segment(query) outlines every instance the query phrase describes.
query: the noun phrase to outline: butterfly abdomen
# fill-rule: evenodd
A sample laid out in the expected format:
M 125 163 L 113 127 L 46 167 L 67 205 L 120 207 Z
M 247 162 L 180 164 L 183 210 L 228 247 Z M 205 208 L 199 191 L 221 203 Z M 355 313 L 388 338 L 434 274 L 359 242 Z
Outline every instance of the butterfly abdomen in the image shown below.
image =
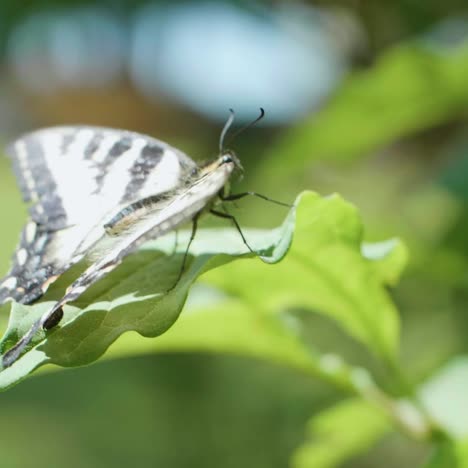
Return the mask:
M 125 207 L 116 214 L 107 222 L 103 226 L 107 234 L 111 236 L 117 236 L 131 228 L 141 220 L 156 210 L 161 209 L 164 202 L 168 198 L 167 194 L 157 194 L 137 201 Z

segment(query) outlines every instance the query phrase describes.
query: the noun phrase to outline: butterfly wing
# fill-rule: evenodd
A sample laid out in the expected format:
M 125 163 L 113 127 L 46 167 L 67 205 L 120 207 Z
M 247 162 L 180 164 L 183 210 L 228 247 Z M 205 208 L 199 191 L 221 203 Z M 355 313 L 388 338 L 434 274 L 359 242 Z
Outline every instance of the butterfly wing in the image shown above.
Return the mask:
M 151 216 L 143 218 L 129 234 L 121 237 L 117 243 L 104 255 L 87 268 L 68 289 L 63 298 L 55 304 L 53 308 L 44 315 L 24 338 L 12 351 L 9 356 L 17 356 L 20 351 L 40 327 L 48 329 L 56 325 L 62 317 L 63 313 L 62 307 L 69 302 L 74 301 L 93 284 L 118 266 L 124 257 L 136 249 L 146 240 L 157 238 L 175 229 L 194 217 L 205 209 L 224 186 L 228 180 L 234 169 L 234 164 L 218 166 L 207 173 L 200 179 L 174 192 L 169 199 L 163 200 L 153 207 Z
M 183 153 L 165 143 L 147 136 L 131 132 L 97 127 L 71 126 L 49 128 L 28 134 L 13 143 L 7 150 L 13 161 L 13 166 L 24 200 L 31 203 L 29 220 L 22 233 L 20 243 L 14 256 L 10 272 L 0 283 L 0 304 L 10 299 L 27 304 L 39 298 L 57 277 L 84 257 L 88 250 L 106 234 L 102 226 L 106 220 L 125 206 L 140 199 L 172 190 L 179 185 L 196 166 L 194 162 Z
M 144 216 L 136 223 L 135 228 L 125 235 L 120 237 L 110 250 L 89 266 L 67 290 L 66 295 L 40 318 L 35 322 L 26 334 L 11 348 L 4 355 L 2 361 L 4 367 L 8 367 L 17 360 L 36 334 L 40 328 L 49 329 L 57 325 L 63 316 L 63 306 L 76 299 L 93 284 L 115 268 L 125 256 L 136 249 L 143 242 L 151 238 L 156 238 L 174 229 L 191 219 L 210 205 L 211 200 L 216 196 L 225 185 L 234 169 L 234 163 L 228 164 L 214 164 L 212 169 L 204 172 L 203 177 L 188 179 L 184 185 L 171 193 L 171 197 L 160 199 L 151 209 L 151 216 Z

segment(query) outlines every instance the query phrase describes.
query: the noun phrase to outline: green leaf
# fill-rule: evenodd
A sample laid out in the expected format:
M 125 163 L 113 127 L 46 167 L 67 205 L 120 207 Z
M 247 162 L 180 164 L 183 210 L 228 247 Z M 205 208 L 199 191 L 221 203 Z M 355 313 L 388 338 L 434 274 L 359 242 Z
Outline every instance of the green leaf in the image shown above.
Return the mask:
M 395 285 L 398 281 L 402 272 L 408 261 L 408 253 L 404 244 L 397 239 L 393 238 L 385 241 L 372 243 L 363 243 L 361 249 L 363 256 L 372 261 L 371 265 L 375 274 L 384 284 Z
M 461 440 L 468 439 L 468 357 L 464 356 L 460 356 L 451 360 L 426 381 L 419 391 L 420 397 L 431 416 L 443 429 L 453 437 Z
M 381 243 L 373 247 L 368 244 L 364 247 L 365 257 L 361 251 L 362 233 L 362 223 L 355 208 L 337 195 L 322 198 L 312 192 L 304 198 L 305 203 L 298 206 L 296 230 L 293 243 L 286 259 L 273 269 L 250 262 L 236 262 L 218 271 L 205 275 L 202 280 L 216 286 L 234 296 L 239 297 L 250 305 L 252 309 L 262 309 L 274 312 L 300 307 L 322 313 L 336 320 L 345 330 L 385 360 L 393 362 L 398 348 L 399 325 L 398 314 L 388 295 L 384 285 L 394 283 L 405 262 L 406 254 L 399 241 L 394 240 L 385 245 Z
M 311 160 L 346 160 L 365 155 L 371 151 L 409 134 L 435 125 L 465 111 L 468 100 L 468 89 L 464 78 L 468 72 L 468 46 L 459 47 L 448 53 L 442 53 L 426 48 L 421 44 L 416 43 L 396 47 L 384 53 L 371 68 L 352 74 L 324 109 L 287 133 L 275 148 L 264 170 L 281 170 L 284 178 L 284 170 L 288 168 L 292 171 L 303 170 L 304 163 Z M 285 154 L 289 165 L 275 164 L 275 161 L 284 161 Z
M 51 363 L 67 367 L 87 364 L 99 358 L 112 343 L 124 332 L 133 330 L 146 337 L 153 337 L 164 333 L 176 320 L 184 304 L 190 286 L 202 272 L 230 261 L 236 257 L 251 256 L 234 229 L 208 230 L 199 230 L 196 241 L 192 244 L 190 262 L 176 287 L 168 292 L 178 275 L 189 234 L 185 232 L 178 236 L 177 254 L 169 255 L 174 249 L 174 239 L 169 236 L 156 242 L 149 243 L 137 253 L 128 257 L 123 264 L 84 294 L 75 305 L 64 307 L 64 317 L 59 326 L 47 333 L 41 331 L 33 342 L 34 346 L 14 364 L 0 373 L 0 388 L 5 388 L 15 383 L 43 364 Z M 269 231 L 245 231 L 251 244 L 267 263 L 278 261 L 285 255 L 290 244 L 295 224 L 296 208 L 292 208 L 281 228 Z M 8 328 L 0 344 L 2 353 L 9 349 L 53 303 L 47 301 L 30 306 L 13 303 Z M 63 287 L 70 283 L 73 271 L 54 285 L 47 297 L 57 299 L 63 292 Z
M 307 435 L 308 440 L 294 452 L 292 467 L 297 468 L 331 468 L 339 466 L 348 459 L 364 452 L 384 436 L 391 428 L 386 416 L 375 407 L 362 400 L 352 399 L 341 403 L 323 412 L 311 420 L 308 426 Z
M 289 248 L 291 252 L 284 261 L 285 267 L 267 265 L 255 258 L 232 263 L 244 264 L 242 272 L 221 267 L 204 279 L 214 283 L 213 278 L 223 279 L 221 291 L 238 297 L 221 295 L 221 308 L 217 302 L 220 290 L 207 294 L 216 303 L 188 309 L 177 326 L 157 340 L 137 340 L 132 333 L 120 340 L 122 353 L 127 355 L 146 349 L 194 350 L 198 349 L 241 354 L 266 358 L 316 374 L 321 372 L 325 377 L 329 371 L 297 337 L 297 323 L 289 320 L 283 309 L 291 304 L 320 305 L 323 312 L 335 317 L 352 333 L 387 358 L 393 357 L 398 341 L 398 318 L 384 288 L 385 279 L 394 278 L 397 270 L 393 256 L 399 257 L 397 242 L 393 248 L 377 249 L 372 261 L 361 254 L 362 224 L 354 208 L 337 196 L 322 198 L 312 192 L 301 195 L 281 227 L 273 230 L 244 230 L 249 242 L 269 262 L 281 261 Z M 36 337 L 33 347 L 12 366 L 0 372 L 0 389 L 12 385 L 40 366 L 49 363 L 65 366 L 83 365 L 99 358 L 114 341 L 127 330 L 148 337 L 160 336 L 174 324 L 183 306 L 190 286 L 203 273 L 239 257 L 250 257 L 235 229 L 203 229 L 198 232 L 191 252 L 190 263 L 176 288 L 166 293 L 177 277 L 189 233 L 180 234 L 176 255 L 170 255 L 174 248 L 174 237 L 170 236 L 148 244 L 140 251 L 126 259 L 121 266 L 94 286 L 73 306 L 65 307 L 65 316 L 59 327 Z M 31 306 L 13 305 L 9 326 L 0 346 L 3 351 L 13 344 L 53 302 L 45 302 Z M 47 297 L 55 300 L 74 275 L 71 271 L 53 287 Z M 254 282 L 249 282 L 249 275 L 253 275 Z M 296 276 L 285 279 L 284 274 Z

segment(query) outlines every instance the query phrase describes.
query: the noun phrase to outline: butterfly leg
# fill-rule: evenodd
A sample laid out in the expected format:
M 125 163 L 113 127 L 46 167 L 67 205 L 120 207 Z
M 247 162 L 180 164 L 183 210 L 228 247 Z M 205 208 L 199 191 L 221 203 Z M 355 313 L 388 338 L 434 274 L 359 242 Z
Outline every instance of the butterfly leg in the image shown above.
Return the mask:
M 176 254 L 177 250 L 178 242 L 178 238 L 179 232 L 180 231 L 176 230 L 174 232 L 174 244 L 173 249 L 171 255 L 171 256 Z
M 230 213 L 225 213 L 217 211 L 217 210 L 212 209 L 211 208 L 210 213 L 218 217 L 231 220 L 239 233 L 243 241 L 243 242 L 249 250 L 249 251 L 257 256 L 259 256 L 259 255 L 256 251 L 251 248 L 246 239 L 235 217 L 234 216 L 229 214 Z
M 241 192 L 243 193 L 225 195 L 221 194 L 220 196 L 221 200 L 226 201 L 233 201 L 238 200 L 247 196 L 254 196 L 273 203 L 283 206 L 291 208 L 293 205 L 278 201 L 258 193 L 256 192 L 248 191 L 246 192 Z
M 172 291 L 176 286 L 179 282 L 183 274 L 185 269 L 189 251 L 191 245 L 195 237 L 198 226 L 198 220 L 201 213 L 197 213 L 192 220 L 192 228 L 190 238 L 186 248 L 184 254 L 180 270 L 177 278 L 173 285 L 168 289 L 168 292 Z

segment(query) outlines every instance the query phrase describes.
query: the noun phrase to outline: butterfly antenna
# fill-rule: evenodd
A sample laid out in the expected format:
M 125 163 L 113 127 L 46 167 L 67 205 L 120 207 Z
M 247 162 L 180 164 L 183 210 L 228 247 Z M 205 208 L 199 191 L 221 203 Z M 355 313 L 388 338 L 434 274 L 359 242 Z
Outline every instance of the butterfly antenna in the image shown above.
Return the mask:
M 235 115 L 233 109 L 229 109 L 231 115 L 229 117 L 220 135 L 219 148 L 220 153 L 223 153 L 225 150 L 225 139 L 227 134 L 233 123 Z M 253 126 L 265 116 L 265 110 L 262 108 L 260 108 L 260 115 L 254 120 L 243 127 L 239 129 L 230 136 L 228 143 L 231 142 L 240 134 Z
M 233 109 L 229 109 L 230 115 L 223 128 L 220 137 L 219 144 L 219 148 L 220 154 L 223 153 L 224 149 L 224 141 L 226 136 L 234 121 L 235 115 L 234 111 Z
M 254 120 L 249 123 L 243 127 L 242 127 L 232 134 L 229 139 L 229 142 L 231 142 L 240 134 L 252 127 L 258 122 L 265 116 L 265 110 L 262 108 L 260 108 L 260 115 Z

